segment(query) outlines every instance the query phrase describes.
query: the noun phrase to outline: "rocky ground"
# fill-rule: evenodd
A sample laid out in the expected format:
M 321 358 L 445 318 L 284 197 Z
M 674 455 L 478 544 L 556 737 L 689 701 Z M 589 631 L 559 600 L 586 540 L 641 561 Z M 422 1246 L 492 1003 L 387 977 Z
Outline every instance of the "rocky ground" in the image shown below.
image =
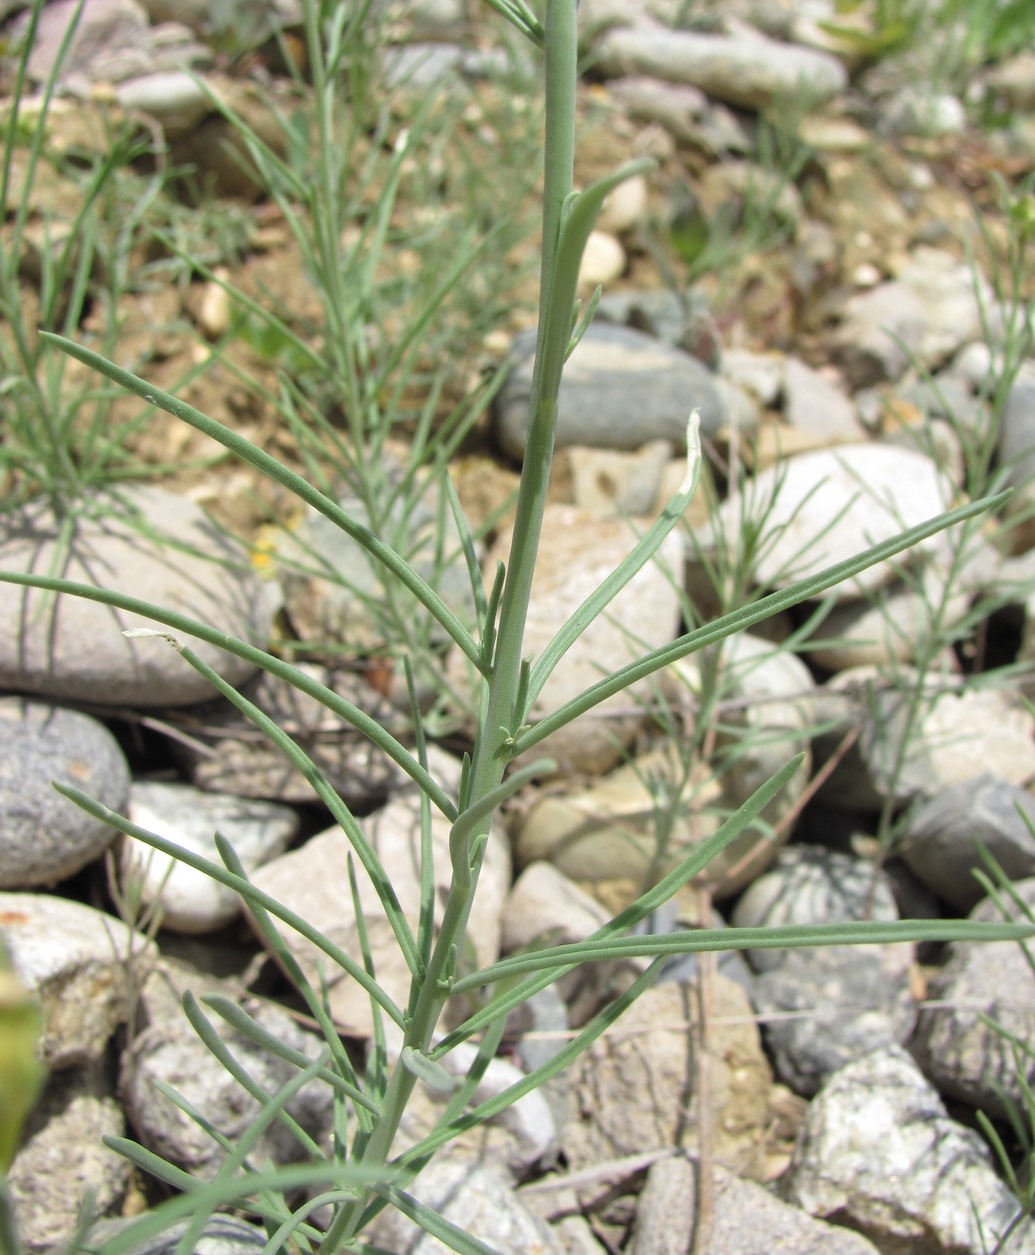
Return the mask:
M 580 184 L 640 155 L 657 163 L 613 194 L 586 254 L 583 288 L 606 290 L 596 321 L 570 361 L 528 647 L 537 652 L 661 510 L 684 474 L 687 410 L 698 407 L 709 474 L 680 531 L 613 603 L 539 697 L 540 716 L 643 650 L 1004 483 L 1017 491 L 1001 519 L 930 540 L 897 565 L 881 564 L 817 604 L 738 636 L 720 657 L 694 655 L 549 737 L 557 775 L 522 793 L 492 834 L 471 934 L 478 963 L 535 943 L 583 939 L 687 851 L 795 752 L 806 764 L 763 818 L 652 922 L 655 929 L 999 914 L 973 873 L 979 836 L 1028 908 L 1035 908 L 1035 839 L 1027 822 L 1035 773 L 1031 609 L 1035 592 L 1027 508 L 1035 418 L 1031 329 L 1035 55 L 1008 47 L 981 57 L 964 22 L 933 23 L 899 39 L 866 9 L 844 19 L 826 1 L 750 0 L 711 6 L 581 0 L 585 61 L 577 168 Z M 1029 1148 L 1009 1117 L 1024 1108 L 1035 977 L 1017 945 L 757 951 L 675 964 L 573 1068 L 425 1171 L 415 1191 L 502 1252 L 1029 1252 L 1035 1241 L 975 1116 L 984 1111 L 1019 1165 Z M 132 1216 L 162 1194 L 99 1141 L 126 1132 L 192 1174 L 214 1176 L 224 1152 L 154 1086 L 171 1084 L 233 1142 L 255 1115 L 183 1018 L 181 994 L 226 994 L 306 1056 L 320 1041 L 229 891 L 96 821 L 52 792 L 55 776 L 184 847 L 214 858 L 213 832 L 229 837 L 255 882 L 353 952 L 359 928 L 343 885 L 345 840 L 304 780 L 164 642 L 120 635 L 140 618 L 0 584 L 0 923 L 20 976 L 44 1005 L 47 1083 L 8 1178 L 28 1250 L 63 1250 L 88 1192 L 102 1217 Z M 305 465 L 278 382 L 313 365 L 243 301 L 250 297 L 314 344 L 325 335 L 319 286 L 280 205 L 255 171 L 227 156 L 242 140 L 207 89 L 289 160 L 283 117 L 306 117 L 307 89 L 285 73 L 285 57 L 306 58 L 290 0 L 249 17 L 207 4 L 87 0 L 48 124 L 48 162 L 32 174 L 23 142 L 10 155 L 5 249 L 19 248 L 17 299 L 34 326 L 59 225 L 80 210 L 83 170 L 123 124 L 147 140 L 106 209 L 115 239 L 143 182 L 162 173 L 163 227 L 104 253 L 72 337 L 102 346 L 115 292 L 115 358 L 292 463 Z M 438 425 L 502 363 L 500 392 L 452 450 L 449 470 L 490 572 L 507 551 L 508 504 L 523 451 L 534 301 L 535 84 L 517 54 L 500 66 L 498 25 L 447 0 L 393 12 L 372 63 L 394 130 L 352 140 L 375 172 L 426 94 L 459 110 L 442 150 L 407 154 L 378 321 L 361 336 L 373 362 L 408 314 L 390 295 L 462 245 L 451 224 L 460 203 L 502 234 L 446 305 L 446 327 L 396 400 L 401 417 L 377 448 L 383 484 L 404 481 L 431 377 Z M 130 592 L 287 654 L 374 720 L 406 736 L 398 644 L 416 650 L 437 779 L 455 788 L 469 722 L 464 665 L 318 521 L 191 429 L 155 414 L 123 437 L 134 464 L 178 464 L 131 493 L 133 513 L 80 506 L 66 575 Z M 303 744 L 363 823 L 409 914 L 419 911 L 419 798 L 398 770 L 308 696 L 207 643 L 198 652 Z M 534 998 L 484 1079 L 486 1095 L 535 1067 L 637 973 L 617 964 Z M 14 409 L 6 412 L 0 570 L 48 572 L 60 550 L 57 523 L 17 457 Z M 433 569 L 442 505 L 429 491 L 395 518 L 417 568 Z M 331 1014 L 360 1057 L 371 1034 L 369 998 L 340 973 L 327 985 Z M 404 1000 L 407 975 L 371 894 L 359 898 L 381 983 Z M 28 70 L 45 80 L 71 11 L 58 0 L 46 7 Z M 315 1083 L 298 1093 L 291 1114 L 317 1140 L 333 1127 L 331 1094 Z M 226 1028 L 234 1049 L 269 1091 L 294 1071 Z M 355 516 L 372 518 L 371 472 L 346 460 L 340 499 Z M 375 1240 L 393 1252 L 439 1249 L 383 1216 Z M 260 1250 L 266 1237 L 227 1216 L 220 1250 Z M 356 191 L 356 254 L 380 194 L 376 181 Z M 460 614 L 469 608 L 465 574 L 446 568 L 439 586 Z M 437 1113 L 429 1090 L 400 1136 L 415 1140 Z M 257 1153 L 290 1162 L 298 1143 L 269 1130 Z M 318 956 L 287 928 L 283 940 L 315 980 Z M 140 408 L 121 398 L 104 413 L 112 431 Z M 75 363 L 63 387 L 83 392 L 93 376 Z M 12 49 L 22 16 L 0 0 Z M 28 228 L 15 235 L 18 195 L 27 188 Z M 432 830 L 443 868 L 449 825 Z M 328 413 L 348 431 L 348 401 Z

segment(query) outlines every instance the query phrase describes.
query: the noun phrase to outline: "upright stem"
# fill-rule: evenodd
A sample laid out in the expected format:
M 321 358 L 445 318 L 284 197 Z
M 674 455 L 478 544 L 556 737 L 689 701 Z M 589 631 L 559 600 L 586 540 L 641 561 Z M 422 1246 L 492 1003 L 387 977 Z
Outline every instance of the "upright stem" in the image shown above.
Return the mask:
M 517 710 L 525 628 L 552 460 L 559 388 L 571 330 L 573 309 L 558 307 L 569 303 L 568 288 L 555 282 L 563 213 L 573 187 L 577 38 L 577 0 L 547 0 L 545 27 L 545 164 L 543 206 L 543 233 L 538 335 L 530 407 L 530 421 L 506 581 L 501 599 L 497 639 L 470 770 L 466 808 L 476 806 L 499 786 L 512 755 L 508 740 L 525 712 Z M 477 839 L 488 830 L 488 819 L 469 837 L 451 842 L 452 880 L 439 932 L 403 1043 L 422 1055 L 427 1052 L 452 983 L 477 884 L 484 844 Z M 374 1168 L 385 1164 L 416 1078 L 400 1061 L 389 1080 L 380 1117 L 362 1152 L 363 1164 Z M 354 1237 L 366 1204 L 344 1209 L 320 1246 L 322 1252 L 333 1252 L 341 1241 Z

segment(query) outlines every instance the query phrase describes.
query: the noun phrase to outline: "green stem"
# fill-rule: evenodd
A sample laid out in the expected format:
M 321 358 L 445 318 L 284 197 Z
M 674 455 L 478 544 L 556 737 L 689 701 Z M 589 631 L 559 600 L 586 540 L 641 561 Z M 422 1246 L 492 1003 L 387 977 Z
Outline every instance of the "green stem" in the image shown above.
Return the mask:
M 453 859 L 452 880 L 436 944 L 407 1029 L 404 1045 L 425 1055 L 456 974 L 456 964 L 476 890 L 483 846 L 476 839 L 487 832 L 491 817 L 483 804 L 497 791 L 512 755 L 526 621 L 550 474 L 561 373 L 568 348 L 573 308 L 573 284 L 558 281 L 559 262 L 565 208 L 573 189 L 577 41 L 576 0 L 547 0 L 545 28 L 546 98 L 543 240 L 538 340 L 530 406 L 530 421 L 508 569 L 500 604 L 499 628 L 471 767 L 467 817 L 457 818 L 458 832 L 468 828 L 470 813 L 483 813 L 483 822 L 471 828 L 468 840 L 452 842 Z M 363 1167 L 377 1169 L 388 1162 L 392 1142 L 416 1081 L 414 1074 L 400 1064 L 395 1067 L 382 1104 L 382 1115 L 363 1151 Z M 321 1246 L 321 1255 L 328 1255 L 355 1235 L 364 1207 L 342 1210 Z

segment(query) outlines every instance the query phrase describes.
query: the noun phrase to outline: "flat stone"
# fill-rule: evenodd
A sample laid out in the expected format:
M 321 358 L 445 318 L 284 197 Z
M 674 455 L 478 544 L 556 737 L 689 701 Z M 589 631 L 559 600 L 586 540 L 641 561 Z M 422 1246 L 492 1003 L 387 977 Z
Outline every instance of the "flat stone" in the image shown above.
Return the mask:
M 304 845 L 266 864 L 251 877 L 256 886 L 270 893 L 352 955 L 360 955 L 359 938 L 347 873 L 348 840 L 337 825 L 309 839 Z M 421 902 L 419 798 L 411 787 L 363 821 L 366 837 L 390 872 L 393 888 L 414 933 L 417 928 Z M 344 1032 L 366 1037 L 373 1030 L 369 994 L 342 972 L 333 970 L 329 959 L 287 925 L 273 921 L 314 987 L 320 988 L 321 971 L 327 983 L 329 1010 Z M 468 930 L 478 965 L 491 964 L 498 956 L 502 907 L 510 882 L 509 847 L 500 828 L 492 829 Z M 356 864 L 360 903 L 379 983 L 404 1009 L 409 995 L 410 973 L 380 901 L 362 867 Z M 440 920 L 451 871 L 448 842 L 451 824 L 433 808 L 430 828 L 434 854 L 436 919 Z M 441 780 L 457 773 L 458 763 L 432 745 L 429 757 L 432 772 Z
M 80 510 L 67 559 L 60 568 L 63 578 L 109 588 L 179 613 L 248 642 L 266 644 L 273 611 L 243 549 L 210 523 L 201 509 L 185 498 L 151 486 L 126 494 L 132 509 L 140 511 L 140 526 L 135 526 L 118 504 L 97 502 Z M 159 622 L 82 598 L 0 583 L 0 688 L 102 705 L 144 707 L 189 705 L 212 698 L 212 687 L 162 639 L 126 639 L 125 629 L 164 629 Z M 59 525 L 45 503 L 37 502 L 6 518 L 0 534 L 0 571 L 50 574 L 58 558 Z M 253 665 L 202 641 L 185 638 L 195 653 L 232 684 L 239 684 L 256 672 Z M 165 536 L 186 550 L 160 543 Z
M 775 540 L 760 553 L 755 577 L 763 587 L 780 588 L 817 573 L 948 509 L 952 501 L 952 488 L 933 462 L 919 453 L 876 443 L 862 443 L 804 453 L 754 476 L 753 500 L 773 503 L 766 516 L 767 531 Z M 829 593 L 841 600 L 853 600 L 890 582 L 898 566 L 916 564 L 925 553 L 938 552 L 945 542 L 936 535 L 898 558 L 869 568 Z M 721 506 L 725 528 L 731 535 L 739 525 L 739 512 L 743 507 L 739 498 Z
M 804 91 L 815 108 L 847 88 L 847 75 L 839 60 L 828 54 L 759 37 L 750 39 L 653 28 L 615 30 L 604 35 L 597 45 L 597 65 L 604 76 L 645 75 L 696 86 L 719 101 L 754 109 L 766 109 L 785 101 L 798 100 Z
M 132 786 L 128 817 L 136 824 L 222 866 L 214 838 L 217 832 L 232 844 L 249 874 L 284 851 L 297 832 L 300 823 L 296 812 L 274 803 L 206 792 L 187 785 L 140 781 Z M 144 903 L 158 909 L 162 926 L 177 932 L 200 933 L 213 931 L 233 921 L 241 911 L 240 899 L 232 890 L 193 868 L 158 851 L 135 838 L 126 837 L 120 846 L 119 863 L 123 881 L 134 884 Z
M 0 888 L 27 888 L 58 883 L 102 856 L 118 835 L 116 830 L 55 791 L 52 780 L 74 786 L 105 807 L 121 812 L 129 792 L 129 767 L 113 735 L 95 719 L 73 710 L 15 697 L 0 697 Z
M 614 671 L 676 638 L 679 622 L 679 601 L 670 576 L 682 567 L 682 539 L 671 532 L 652 561 L 644 565 L 580 637 L 548 679 L 532 708 L 530 722 L 535 722 Z M 524 645 L 527 654 L 539 655 L 580 604 L 596 590 L 635 545 L 635 533 L 628 521 L 601 519 L 571 507 L 548 505 L 532 588 Z M 653 682 L 648 678 L 613 696 L 543 740 L 535 752 L 557 760 L 560 770 L 601 774 L 614 766 L 644 720 L 636 701 L 649 700 Z M 499 536 L 485 562 L 489 572 L 509 554 L 510 534 Z
M 631 328 L 593 323 L 568 361 L 560 391 L 557 430 L 557 446 L 584 445 L 598 448 L 633 450 L 652 440 L 667 439 L 678 449 L 686 449 L 687 419 L 695 406 L 700 409 L 702 433 L 715 434 L 727 420 L 727 413 L 711 373 L 697 358 Z M 519 462 L 523 457 L 529 418 L 528 410 L 533 368 L 534 334 L 522 332 L 515 339 L 512 352 L 513 363 L 495 404 L 494 433 L 502 451 Z

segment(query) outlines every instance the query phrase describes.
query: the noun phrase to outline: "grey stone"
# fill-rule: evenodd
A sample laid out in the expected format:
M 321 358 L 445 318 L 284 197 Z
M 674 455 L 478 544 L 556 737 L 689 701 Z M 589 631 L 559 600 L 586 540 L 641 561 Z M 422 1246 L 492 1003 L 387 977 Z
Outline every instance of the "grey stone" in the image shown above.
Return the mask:
M 160 121 L 166 137 L 174 137 L 189 130 L 213 110 L 213 104 L 195 76 L 184 71 L 174 70 L 149 74 L 126 80 L 118 84 L 116 92 L 118 103 L 126 110 L 143 113 Z
M 670 643 L 678 631 L 679 601 L 670 576 L 682 567 L 682 541 L 674 532 L 667 537 L 653 560 L 642 567 L 586 630 L 549 677 L 532 707 L 531 722 L 542 718 L 608 674 L 638 658 L 642 652 Z M 572 507 L 548 505 L 533 583 L 524 646 L 532 654 L 540 653 L 573 613 L 611 573 L 636 542 L 629 522 L 596 518 Z M 615 764 L 643 722 L 643 712 L 636 702 L 649 700 L 653 685 L 649 678 L 604 701 L 546 738 L 535 751 L 555 759 L 559 770 L 602 774 Z M 485 562 L 491 572 L 497 560 L 507 560 L 510 534 L 499 535 Z
M 173 749 L 194 784 L 205 789 L 247 797 L 268 798 L 292 804 L 312 804 L 317 798 L 314 788 L 297 767 L 231 703 L 222 701 L 187 712 L 181 718 L 167 717 L 173 731 Z M 327 780 L 349 807 L 369 809 L 372 803 L 382 801 L 401 774 L 372 743 L 309 694 L 270 673 L 263 672 L 240 691 L 289 734 L 314 761 Z M 390 730 L 399 718 L 387 699 L 353 670 L 332 671 L 315 663 L 294 664 L 309 680 L 321 683 Z
M 839 673 L 825 686 L 817 718 L 833 718 L 837 725 L 818 740 L 817 759 L 829 754 L 851 724 L 859 724 L 858 740 L 841 759 L 821 791 L 825 798 L 836 798 L 840 805 L 863 810 L 878 809 L 889 795 L 899 804 L 929 798 L 952 786 L 990 772 L 1020 786 L 1035 779 L 1035 721 L 1006 690 L 965 689 L 955 684 L 930 684 L 918 695 L 916 674 L 900 666 L 895 686 L 879 678 L 873 668 L 859 667 Z M 911 720 L 910 707 L 914 701 L 920 702 L 917 717 Z M 900 757 L 900 743 L 908 728 L 908 743 Z
M 351 847 L 340 827 L 336 826 L 312 837 L 304 845 L 266 864 L 252 876 L 253 883 L 282 902 L 352 955 L 360 955 L 358 930 L 348 878 L 347 859 Z M 362 821 L 367 839 L 389 871 L 392 885 L 412 930 L 416 932 L 422 900 L 420 861 L 421 804 L 412 786 Z M 362 1037 L 371 1034 L 372 1018 L 369 995 L 345 973 L 333 969 L 329 958 L 287 925 L 275 920 L 275 925 L 315 988 L 320 988 L 321 970 L 327 983 L 329 1009 L 343 1031 Z M 508 844 L 499 827 L 492 828 L 469 926 L 477 964 L 494 962 L 498 954 L 502 905 L 511 880 Z M 411 974 L 380 901 L 364 869 L 357 863 L 358 894 L 379 983 L 402 1008 L 408 1004 Z M 450 822 L 441 813 L 432 810 L 431 837 L 434 852 L 436 921 L 440 921 L 451 872 L 449 849 Z M 460 769 L 457 761 L 432 745 L 429 754 L 430 770 L 445 788 Z
M 947 962 L 929 985 L 930 1006 L 920 1012 L 915 1048 L 923 1070 L 941 1092 L 997 1117 L 1005 1113 L 1004 1095 L 1023 1111 L 1024 1101 L 1023 1081 L 1035 1084 L 1035 1066 L 1029 1056 L 1022 1057 L 1022 1076 L 1010 1040 L 996 1032 L 987 1021 L 991 1020 L 1024 1044 L 1035 1040 L 1035 978 L 1021 946 L 1017 942 L 950 943 Z M 970 913 L 970 919 L 997 921 L 1005 916 L 990 899 L 983 899 Z M 1035 906 L 1035 878 L 1017 881 L 1012 887 L 1029 908 Z M 1010 917 L 1020 917 L 1017 908 L 1003 895 Z
M 51 1072 L 92 1064 L 101 1058 L 115 1030 L 129 1018 L 134 997 L 155 960 L 155 944 L 117 919 L 79 903 L 54 896 L 0 892 L 0 927 L 14 966 L 25 985 L 41 1004 L 44 1026 L 39 1054 Z
M 987 849 L 1009 880 L 1015 881 L 1035 876 L 1035 840 L 1029 823 L 1035 819 L 1035 802 L 1030 793 L 989 773 L 951 787 L 929 799 L 909 816 L 896 851 L 922 883 L 960 911 L 970 911 L 985 894 L 972 872 L 975 868 L 987 871 L 975 848 L 978 841 Z
M 843 307 L 841 321 L 835 336 L 835 356 L 850 386 L 855 389 L 899 378 L 910 364 L 914 354 L 918 354 L 929 324 L 928 310 L 920 296 L 904 282 L 892 280 L 850 297 Z
M 899 915 L 890 883 L 874 866 L 862 860 L 815 846 L 796 845 L 779 851 L 772 867 L 744 891 L 733 913 L 732 922 L 737 927 L 781 927 L 799 924 L 848 922 L 869 919 L 887 922 L 897 920 Z M 751 965 L 759 972 L 776 970 L 790 959 L 791 951 L 778 949 L 750 951 Z
M 223 866 L 214 840 L 217 832 L 231 843 L 249 873 L 284 851 L 297 832 L 300 823 L 296 812 L 274 803 L 212 793 L 181 784 L 139 781 L 132 785 L 128 817 L 139 826 Z M 129 836 L 120 843 L 119 866 L 123 882 L 132 884 L 144 904 L 158 911 L 162 926 L 177 932 L 200 933 L 213 931 L 235 920 L 241 909 L 240 899 L 233 891 L 194 868 L 176 860 Z
M 699 121 L 708 109 L 708 99 L 701 90 L 693 86 L 668 83 L 661 79 L 646 77 L 626 77 L 613 80 L 608 85 L 609 93 L 629 116 L 643 122 L 655 122 L 660 124 L 679 142 L 690 142 L 698 133 Z
M 207 1220 L 201 1233 L 195 1240 L 192 1249 L 193 1255 L 255 1255 L 263 1250 L 267 1243 L 267 1233 L 231 1215 L 215 1214 Z M 130 1255 L 177 1255 L 178 1244 L 190 1224 L 191 1220 L 182 1220 L 173 1224 L 159 1235 L 134 1243 L 130 1249 Z M 90 1242 L 102 1246 L 107 1240 L 117 1237 L 123 1238 L 124 1231 L 134 1224 L 132 1220 L 106 1221 L 90 1230 Z
M 638 1197 L 629 1251 L 631 1255 L 690 1255 L 694 1239 L 694 1215 L 697 1198 L 697 1167 L 681 1154 L 660 1158 L 649 1169 L 646 1182 Z
M 966 112 L 959 98 L 949 94 L 933 92 L 927 87 L 908 86 L 900 89 L 883 106 L 882 129 L 893 135 L 938 138 L 961 133 L 966 125 Z
M 912 945 L 863 945 L 749 952 L 752 964 L 761 974 L 751 987 L 752 1004 L 760 1016 L 778 1076 L 800 1094 L 813 1095 L 825 1077 L 861 1053 L 907 1039 L 917 1019 L 910 981 L 913 953 Z M 737 904 L 733 918 L 737 927 L 777 927 L 785 925 L 898 919 L 899 914 L 888 880 L 871 864 L 817 847 L 797 846 L 781 850 L 772 869 L 751 885 Z
M 727 417 L 711 373 L 695 358 L 646 335 L 623 327 L 593 324 L 569 360 L 560 391 L 557 433 L 557 446 L 577 445 L 633 450 L 655 439 L 668 439 L 678 448 L 685 448 L 687 420 L 694 407 L 700 408 L 702 433 L 714 434 L 722 427 Z M 507 455 L 519 460 L 523 457 L 529 416 L 528 405 L 532 377 L 534 334 L 522 332 L 514 340 L 512 365 L 496 403 L 494 429 L 497 442 Z
M 32 1255 L 39 1255 L 71 1249 L 84 1199 L 89 1196 L 94 1209 L 102 1213 L 118 1205 L 130 1181 L 130 1162 L 103 1145 L 102 1137 L 125 1135 L 125 1120 L 102 1064 L 96 1060 L 89 1068 L 52 1076 L 25 1126 L 20 1146 L 6 1180 L 22 1242 Z
M 892 1047 L 869 1054 L 838 1071 L 809 1106 L 786 1181 L 785 1197 L 816 1217 L 835 1217 L 866 1235 L 887 1255 L 981 1255 L 989 1250 L 1020 1210 L 1018 1202 L 993 1169 L 988 1151 L 978 1134 L 950 1119 L 939 1097 L 904 1049 Z M 1023 1223 L 1024 1243 L 1009 1250 L 1031 1251 L 1031 1223 Z
M 360 545 L 310 506 L 296 528 L 279 534 L 273 555 L 291 625 L 301 640 L 341 646 L 351 655 L 375 653 L 404 640 L 414 658 L 417 683 L 426 683 L 426 673 L 416 655 L 442 650 L 448 639 L 445 631 Z M 474 622 L 473 600 L 458 527 L 438 485 L 428 485 L 419 495 L 398 493 L 379 526 L 361 500 L 345 494 L 338 504 L 356 523 L 373 528 L 384 543 L 393 545 L 421 577 L 428 581 L 463 622 Z M 389 481 L 402 478 L 393 464 L 386 473 Z M 409 708 L 404 681 L 400 681 L 402 702 Z
M 644 28 L 612 31 L 604 35 L 597 45 L 599 70 L 607 76 L 646 75 L 696 86 L 717 100 L 754 109 L 764 109 L 806 96 L 814 108 L 828 101 L 847 87 L 847 75 L 841 63 L 831 55 L 762 38 L 746 38 Z
M 222 992 L 236 1002 L 232 987 L 219 988 L 214 981 L 176 975 L 165 964 L 149 978 L 160 989 L 154 997 L 145 986 L 142 1003 L 150 1023 L 134 1037 L 122 1055 L 119 1087 L 136 1134 L 145 1146 L 202 1179 L 211 1180 L 225 1162 L 225 1151 L 204 1129 L 159 1090 L 156 1081 L 172 1088 L 233 1144 L 238 1141 L 259 1114 L 260 1104 L 215 1058 L 166 989 L 167 981 L 199 993 Z M 267 1051 L 211 1010 L 205 1012 L 216 1032 L 255 1083 L 271 1096 L 298 1074 L 296 1066 Z M 243 1007 L 265 1031 L 309 1060 L 316 1060 L 323 1048 L 323 1039 L 298 1027 L 289 1015 L 274 1004 L 249 1000 Z M 287 1102 L 286 1111 L 318 1143 L 329 1134 L 333 1121 L 334 1093 L 319 1079 L 310 1081 Z M 287 1125 L 275 1120 L 264 1129 L 249 1159 L 254 1164 L 297 1162 L 306 1152 Z
M 826 444 L 857 442 L 866 436 L 858 419 L 854 404 L 842 389 L 819 372 L 793 356 L 785 359 L 783 365 L 783 410 L 785 420 L 797 431 L 822 438 Z
M 158 70 L 184 69 L 207 62 L 211 58 L 207 49 L 193 41 L 187 28 L 176 26 L 174 30 L 160 33 L 149 25 L 147 13 L 135 0 L 86 0 L 66 55 L 60 67 L 59 82 L 66 89 L 85 95 L 93 83 L 117 83 Z M 59 51 L 77 7 L 76 0 L 55 0 L 43 9 L 29 63 L 29 76 L 37 82 L 45 82 L 53 74 Z
M 1035 364 L 1030 364 L 1021 370 L 1010 388 L 1003 411 L 999 439 L 998 455 L 1000 464 L 1007 468 L 1009 484 L 1014 487 L 1027 486 L 1035 475 Z
M 906 1043 L 915 1025 L 918 1012 L 911 991 L 912 946 L 856 946 L 790 950 L 780 967 L 757 976 L 751 988 L 752 1004 L 763 1024 L 765 1040 L 777 1076 L 798 1094 L 813 1096 L 828 1076 L 866 1052 L 888 1045 Z
M 759 554 L 755 576 L 761 585 L 780 588 L 821 571 L 950 508 L 953 487 L 929 458 L 912 451 L 875 443 L 861 443 L 803 453 L 778 466 L 767 468 L 754 477 L 752 501 L 770 504 L 765 522 L 773 541 Z M 839 601 L 858 599 L 861 591 L 872 591 L 890 582 L 899 564 L 916 565 L 924 555 L 940 552 L 946 542 L 937 535 L 894 560 L 873 566 L 830 591 Z M 726 533 L 734 536 L 741 524 L 742 501 L 737 497 L 720 507 Z
M 694 1147 L 697 1142 L 699 1099 L 695 1092 L 698 995 L 694 987 L 666 980 L 645 991 L 614 1026 L 573 1063 L 567 1075 L 572 1099 L 572 1115 L 563 1133 L 563 1149 L 570 1170 L 576 1171 L 627 1155 Z M 766 1124 L 771 1077 L 744 989 L 717 973 L 712 981 L 712 1019 L 707 1042 L 714 1100 L 723 1112 L 714 1129 L 715 1154 L 720 1161 L 737 1160 L 757 1150 Z
M 952 358 L 962 346 L 985 335 L 987 317 L 995 305 L 996 295 L 988 280 L 969 263 L 963 262 L 946 250 L 919 244 L 911 250 L 906 263 L 899 268 L 896 279 L 918 295 L 926 310 L 926 324 L 916 352 L 922 367 L 933 368 Z
M 116 740 L 101 723 L 82 713 L 36 701 L 10 697 L 0 699 L 0 888 L 29 888 L 40 885 L 54 885 L 100 857 L 116 838 L 116 830 L 56 792 L 53 781 L 77 787 L 103 806 L 120 812 L 129 793 L 129 768 Z
M 863 1236 L 848 1229 L 816 1219 L 797 1207 L 790 1206 L 757 1182 L 737 1175 L 718 1165 L 713 1165 L 713 1209 L 709 1236 L 700 1255 L 808 1255 L 878 1255 L 877 1248 Z M 649 1255 L 650 1248 L 644 1248 L 642 1255 Z
M 250 643 L 266 643 L 273 613 L 265 590 L 251 570 L 246 552 L 209 522 L 201 510 L 186 498 L 150 486 L 121 493 L 120 500 L 83 502 L 66 562 L 60 563 L 59 525 L 44 502 L 37 502 L 5 518 L 0 541 L 0 571 L 51 575 L 57 562 L 62 578 L 108 588 L 180 613 Z M 146 707 L 188 705 L 212 698 L 212 686 L 162 639 L 126 639 L 124 630 L 163 626 L 145 617 L 81 598 L 0 584 L 0 687 L 101 705 Z M 255 673 L 254 665 L 203 641 L 187 640 L 196 654 L 230 683 L 239 684 Z M 163 536 L 175 541 L 182 549 L 161 544 Z
M 443 1158 L 432 1162 L 408 1188 L 410 1193 L 503 1255 L 563 1255 L 563 1249 L 544 1222 L 527 1208 L 514 1190 L 511 1178 L 499 1168 Z M 397 1211 L 387 1209 L 378 1216 L 364 1234 L 381 1249 L 391 1250 L 396 1255 L 436 1255 L 446 1248 Z

